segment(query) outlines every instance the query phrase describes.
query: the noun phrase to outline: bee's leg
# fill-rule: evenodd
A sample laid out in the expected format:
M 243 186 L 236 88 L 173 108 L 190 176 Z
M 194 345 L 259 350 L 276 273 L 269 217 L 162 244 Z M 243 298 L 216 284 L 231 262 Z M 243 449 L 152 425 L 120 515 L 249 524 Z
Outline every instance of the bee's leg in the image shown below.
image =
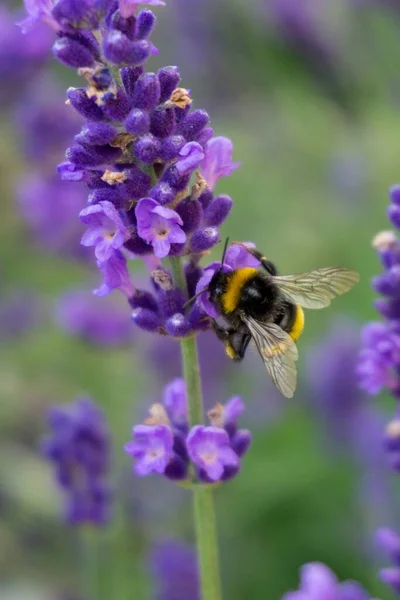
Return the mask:
M 278 274 L 278 272 L 274 264 L 270 261 L 260 252 L 256 249 L 245 244 L 241 242 L 234 242 L 234 243 L 242 246 L 253 256 L 258 260 L 259 260 L 262 266 L 269 274 L 274 276 Z
M 241 361 L 243 358 L 248 345 L 251 339 L 251 334 L 247 331 L 241 331 L 230 327 L 226 328 L 221 326 L 214 320 L 212 323 L 213 329 L 218 337 L 224 344 L 226 353 L 229 358 L 236 361 Z
M 236 331 L 230 335 L 228 340 L 225 346 L 226 354 L 233 360 L 237 361 L 237 362 L 241 361 L 244 357 L 246 350 L 251 339 L 250 333 L 246 332 L 238 332 Z

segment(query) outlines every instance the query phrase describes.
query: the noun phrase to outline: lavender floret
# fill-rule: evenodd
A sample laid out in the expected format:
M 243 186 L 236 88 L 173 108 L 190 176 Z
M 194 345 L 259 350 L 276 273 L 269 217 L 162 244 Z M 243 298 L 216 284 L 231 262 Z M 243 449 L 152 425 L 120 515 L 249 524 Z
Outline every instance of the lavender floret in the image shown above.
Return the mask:
M 174 379 L 164 389 L 162 403 L 152 404 L 150 411 L 150 417 L 145 421 L 145 425 L 136 425 L 133 429 L 133 441 L 125 445 L 125 450 L 136 459 L 135 470 L 140 476 L 156 472 L 172 479 L 189 479 L 191 471 L 190 464 L 197 475 L 191 483 L 198 482 L 207 484 L 230 479 L 239 472 L 241 459 L 249 448 L 251 441 L 251 434 L 246 430 L 237 430 L 237 419 L 244 409 L 244 405 L 240 397 L 233 397 L 224 405 L 218 404 L 208 414 L 210 427 L 198 424 L 189 429 L 187 397 L 185 381 L 181 379 Z

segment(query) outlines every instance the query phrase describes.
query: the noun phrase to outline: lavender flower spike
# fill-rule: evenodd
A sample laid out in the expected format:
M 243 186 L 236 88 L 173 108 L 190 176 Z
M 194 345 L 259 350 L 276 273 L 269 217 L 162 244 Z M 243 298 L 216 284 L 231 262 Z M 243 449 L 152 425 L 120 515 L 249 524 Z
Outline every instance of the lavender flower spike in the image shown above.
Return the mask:
M 231 175 L 236 169 L 240 167 L 241 163 L 232 161 L 233 145 L 230 139 L 222 136 L 218 137 L 214 137 L 207 143 L 204 158 L 201 163 L 201 168 L 202 174 L 210 189 L 213 190 L 219 179 Z
M 197 425 L 191 431 L 187 440 L 187 446 L 190 458 L 199 468 L 203 470 L 212 481 L 216 481 L 220 480 L 224 472 L 224 467 L 237 467 L 239 464 L 239 458 L 230 446 L 228 434 L 222 429 L 215 427 L 208 427 Z

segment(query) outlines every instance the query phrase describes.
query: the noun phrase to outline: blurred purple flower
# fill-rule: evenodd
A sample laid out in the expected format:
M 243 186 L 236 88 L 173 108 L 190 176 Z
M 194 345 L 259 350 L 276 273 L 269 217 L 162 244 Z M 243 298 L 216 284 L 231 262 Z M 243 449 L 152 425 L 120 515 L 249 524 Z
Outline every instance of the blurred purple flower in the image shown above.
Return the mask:
M 67 406 L 55 406 L 50 409 L 48 415 L 48 421 L 52 434 L 42 441 L 42 453 L 53 465 L 56 481 L 64 493 L 65 503 L 65 517 L 68 522 L 75 525 L 89 523 L 96 525 L 101 525 L 108 522 L 110 514 L 110 488 L 107 480 L 110 460 L 110 445 L 109 434 L 104 415 L 92 400 L 85 398 L 81 398 Z
M 394 470 L 398 472 L 400 471 L 400 411 L 398 407 L 395 414 L 393 419 L 387 423 L 385 430 L 384 442 L 384 446 L 386 451 L 390 467 Z
M 82 232 L 79 222 L 76 217 L 79 212 L 86 204 L 86 194 L 84 188 L 75 184 L 60 181 L 58 176 L 46 179 L 37 175 L 32 175 L 24 178 L 20 181 L 17 191 L 17 196 L 22 214 L 29 227 L 35 235 L 37 242 L 46 249 L 68 256 L 82 257 L 87 255 L 86 251 L 82 249 L 79 244 Z
M 298 591 L 286 593 L 281 600 L 369 600 L 370 596 L 357 582 L 349 581 L 339 583 L 335 575 L 328 567 L 321 563 L 310 563 L 303 566 L 301 570 L 300 587 Z
M 0 337 L 3 342 L 7 339 L 16 337 L 27 333 L 39 323 L 43 314 L 42 308 L 43 308 L 40 298 L 32 290 L 22 289 L 13 289 L 7 296 L 0 298 Z
M 29 105 L 20 102 L 15 112 L 15 122 L 20 134 L 19 140 L 22 151 L 32 165 L 32 163 L 44 173 L 53 176 L 57 163 L 63 156 L 65 152 L 65 146 L 72 140 L 77 128 L 81 122 L 81 118 L 71 108 L 65 104 L 65 92 L 61 90 L 46 78 L 42 77 L 29 88 Z M 21 39 L 24 43 L 26 36 L 21 35 Z
M 31 87 L 29 108 L 22 102 L 15 112 L 16 127 L 21 141 L 21 149 L 35 169 L 34 173 L 26 176 L 20 181 L 17 192 L 22 214 L 41 246 L 66 256 L 81 258 L 89 254 L 79 245 L 82 229 L 75 215 L 86 206 L 86 193 L 84 187 L 61 182 L 58 176 L 54 175 L 57 159 L 62 156 L 66 144 L 70 140 L 79 119 L 63 101 L 63 97 L 53 85 L 42 78 L 38 83 Z M 22 42 L 26 39 L 21 34 Z
M 73 290 L 66 293 L 59 299 L 56 311 L 56 318 L 59 325 L 66 331 L 96 345 L 107 347 L 125 344 L 131 339 L 132 331 L 127 321 L 125 308 L 114 300 L 103 303 L 99 303 L 90 291 L 84 290 Z
M 379 322 L 372 322 L 367 324 L 364 328 L 362 336 L 363 348 L 360 354 L 357 369 L 360 386 L 370 394 L 377 394 L 385 387 L 390 387 L 393 380 L 393 369 L 396 364 L 400 363 L 400 336 L 390 328 L 390 325 Z
M 0 10 L 0 80 L 7 83 L 1 86 L 0 95 L 0 105 L 10 105 L 33 78 L 37 76 L 38 72 L 46 63 L 53 38 L 52 34 L 46 26 L 39 27 L 25 35 L 15 25 L 17 15 L 1 5 Z
M 327 334 L 308 352 L 307 360 L 309 385 L 311 394 L 309 395 L 313 404 L 313 408 L 317 410 L 324 424 L 329 439 L 339 449 L 344 444 L 352 443 L 352 436 L 357 426 L 360 409 L 365 405 L 365 399 L 358 386 L 357 377 L 355 373 L 360 345 L 360 326 L 348 319 L 340 318 L 335 320 Z
M 346 111 L 352 108 L 347 88 L 347 82 L 351 75 L 347 68 L 346 63 L 340 52 L 340 45 L 336 41 L 332 33 L 330 14 L 326 7 L 330 3 L 319 0 L 271 0 L 266 10 L 264 3 L 260 10 L 275 26 L 276 36 L 280 45 L 284 42 L 295 58 L 301 62 L 324 92 L 335 101 Z
M 54 4 L 54 0 L 24 0 L 25 9 L 28 15 L 24 20 L 19 23 L 22 30 L 25 33 L 40 23 L 44 23 L 56 31 L 60 31 L 60 24 L 52 17 L 52 11 Z
M 207 143 L 204 158 L 201 163 L 201 168 L 202 174 L 211 190 L 213 190 L 220 178 L 231 175 L 242 163 L 232 161 L 233 145 L 230 139 L 225 137 L 220 136 L 218 137 L 214 137 Z
M 88 227 L 81 240 L 81 244 L 87 247 L 95 246 L 95 255 L 98 261 L 104 262 L 110 259 L 114 252 L 120 248 L 129 237 L 129 232 L 119 213 L 111 202 L 104 201 L 97 204 L 91 205 L 81 211 L 79 216 L 82 222 Z
M 384 424 L 384 420 L 380 412 L 369 405 L 365 396 L 359 388 L 356 371 L 360 342 L 359 327 L 353 322 L 344 318 L 335 320 L 330 330 L 324 337 L 308 354 L 308 376 L 310 392 L 308 396 L 324 427 L 324 432 L 330 447 L 336 452 L 349 452 L 359 467 L 358 499 L 368 517 L 366 521 L 367 527 L 365 533 L 366 545 L 370 546 L 371 534 L 379 523 L 392 521 L 394 511 L 388 474 L 386 467 L 387 459 L 384 448 L 382 431 Z
M 155 600 L 200 600 L 199 582 L 195 551 L 190 547 L 176 541 L 171 540 L 162 542 L 158 542 L 153 550 L 150 562 L 152 574 L 156 582 L 156 593 Z
M 172 209 L 161 206 L 154 200 L 150 198 L 143 198 L 139 202 L 136 208 L 136 216 L 138 224 L 138 233 L 140 237 L 148 243 L 153 245 L 155 257 L 163 258 L 169 254 L 172 243 L 184 243 L 186 240 L 186 235 L 181 228 L 183 222 L 180 216 Z
M 376 536 L 377 544 L 393 562 L 395 565 L 394 567 L 386 568 L 380 570 L 380 578 L 394 590 L 398 594 L 400 594 L 400 537 L 398 533 L 389 528 L 381 528 L 377 530 Z

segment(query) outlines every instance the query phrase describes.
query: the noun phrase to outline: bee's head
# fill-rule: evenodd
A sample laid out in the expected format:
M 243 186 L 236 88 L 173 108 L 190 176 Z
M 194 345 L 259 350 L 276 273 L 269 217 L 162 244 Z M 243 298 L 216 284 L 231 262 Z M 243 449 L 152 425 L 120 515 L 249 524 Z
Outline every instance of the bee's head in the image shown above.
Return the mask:
M 217 303 L 218 299 L 225 292 L 227 274 L 224 270 L 224 263 L 229 241 L 229 236 L 225 242 L 221 260 L 221 265 L 219 269 L 215 272 L 208 286 L 210 298 L 213 303 Z
M 215 272 L 208 286 L 208 290 L 210 299 L 214 304 L 218 304 L 218 300 L 225 291 L 227 278 L 227 273 L 221 269 L 220 269 Z

